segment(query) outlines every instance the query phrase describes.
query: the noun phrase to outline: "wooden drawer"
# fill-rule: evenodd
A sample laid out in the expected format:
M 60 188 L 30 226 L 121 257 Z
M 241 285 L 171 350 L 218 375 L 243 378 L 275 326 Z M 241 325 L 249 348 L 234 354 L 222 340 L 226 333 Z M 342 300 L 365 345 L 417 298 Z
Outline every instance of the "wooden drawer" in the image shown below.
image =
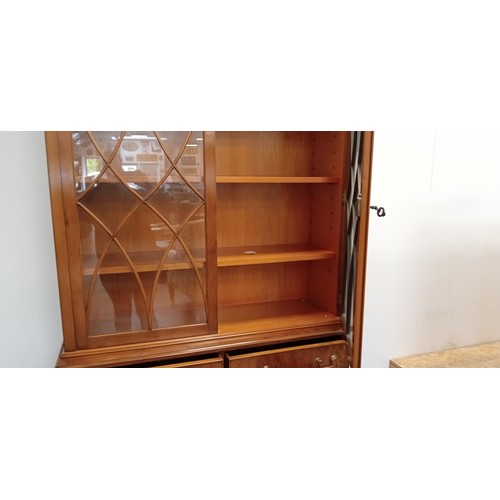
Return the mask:
M 222 357 L 215 357 L 213 358 L 201 359 L 193 360 L 189 360 L 185 361 L 159 365 L 155 366 L 155 368 L 223 368 L 224 366 Z
M 348 367 L 348 350 L 346 341 L 332 341 L 299 346 L 240 354 L 226 354 L 229 368 L 306 368 L 335 367 L 344 368 Z

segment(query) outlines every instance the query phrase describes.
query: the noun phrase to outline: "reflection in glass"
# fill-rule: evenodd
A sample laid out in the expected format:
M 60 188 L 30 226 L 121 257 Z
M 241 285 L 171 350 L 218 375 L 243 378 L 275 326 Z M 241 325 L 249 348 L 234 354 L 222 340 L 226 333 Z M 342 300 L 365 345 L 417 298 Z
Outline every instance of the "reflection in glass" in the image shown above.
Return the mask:
M 199 132 L 135 132 L 76 132 L 72 133 L 75 182 L 78 204 L 84 279 L 84 291 L 90 335 L 154 329 L 180 325 L 206 323 L 205 228 L 203 150 L 203 134 Z

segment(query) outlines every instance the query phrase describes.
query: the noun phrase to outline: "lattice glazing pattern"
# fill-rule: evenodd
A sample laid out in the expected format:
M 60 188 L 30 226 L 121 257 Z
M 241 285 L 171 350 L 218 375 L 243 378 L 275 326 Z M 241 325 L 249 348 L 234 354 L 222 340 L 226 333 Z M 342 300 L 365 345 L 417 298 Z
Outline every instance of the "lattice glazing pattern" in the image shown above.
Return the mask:
M 346 333 L 350 336 L 352 333 L 353 324 L 354 300 L 356 277 L 357 251 L 358 243 L 358 228 L 361 193 L 362 168 L 363 156 L 363 132 L 357 131 L 351 133 L 351 142 L 349 182 L 346 199 L 346 268 L 344 298 L 344 307 L 343 314 L 346 327 Z
M 142 330 L 151 330 L 188 324 L 199 324 L 207 322 L 207 303 L 205 265 L 205 200 L 203 154 L 203 136 L 201 132 L 74 132 L 72 136 L 76 195 L 79 214 L 84 292 L 89 335 Z

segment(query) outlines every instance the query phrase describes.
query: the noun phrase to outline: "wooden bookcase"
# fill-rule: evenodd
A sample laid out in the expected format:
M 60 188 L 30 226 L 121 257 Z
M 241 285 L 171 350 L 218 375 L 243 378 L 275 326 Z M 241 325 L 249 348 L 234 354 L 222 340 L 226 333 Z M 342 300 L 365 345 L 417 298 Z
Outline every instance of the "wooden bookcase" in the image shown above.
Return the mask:
M 351 355 L 343 313 L 345 300 L 347 223 L 346 210 L 353 145 L 351 132 L 46 132 L 46 140 L 64 336 L 64 345 L 56 366 L 145 366 L 210 367 L 257 366 L 264 359 L 262 366 L 348 366 Z M 365 177 L 371 170 L 371 134 L 366 133 Z M 358 288 L 362 287 L 363 273 L 358 278 Z

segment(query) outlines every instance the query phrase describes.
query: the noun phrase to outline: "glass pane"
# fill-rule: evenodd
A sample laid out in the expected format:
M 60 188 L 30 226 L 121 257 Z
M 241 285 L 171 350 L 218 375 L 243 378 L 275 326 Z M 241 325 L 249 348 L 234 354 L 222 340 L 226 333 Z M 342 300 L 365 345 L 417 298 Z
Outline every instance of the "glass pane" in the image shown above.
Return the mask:
M 173 174 L 178 174 L 176 179 L 169 178 L 170 182 L 178 182 L 179 172 L 187 183 L 200 183 L 203 179 L 204 174 L 203 169 L 204 162 L 203 157 L 203 132 L 157 132 L 160 139 L 160 144 L 167 157 L 167 169 L 173 166 L 177 170 Z
M 175 164 L 176 161 L 183 152 L 189 140 L 191 133 L 189 132 L 173 132 L 171 131 L 167 132 L 157 132 L 160 139 L 160 143 L 163 150 L 167 156 L 170 164 Z
M 193 213 L 199 209 L 203 204 L 203 198 L 196 194 L 190 186 L 181 180 L 179 176 L 175 176 L 175 182 L 166 182 L 162 186 L 149 200 L 151 207 L 156 210 L 173 226 L 178 228 L 185 224 L 190 219 L 193 217 Z M 203 188 L 200 193 L 203 197 Z M 171 181 L 174 176 L 170 176 Z
M 134 275 L 130 273 L 123 273 L 101 274 L 95 281 L 88 307 L 88 317 L 89 335 L 95 335 L 109 333 L 135 331 L 148 329 L 147 315 L 144 300 L 138 283 Z
M 141 204 L 128 218 L 117 234 L 117 237 L 128 253 L 150 252 L 159 249 L 156 245 L 156 238 L 166 240 L 170 239 L 169 230 L 160 218 L 145 204 Z
M 126 132 L 120 151 L 122 176 L 129 186 L 137 190 L 141 196 L 146 197 L 155 189 L 166 174 L 166 168 L 171 165 L 166 159 L 163 151 L 154 133 L 155 132 L 136 131 L 131 132 Z
M 188 248 L 191 253 L 198 258 L 205 254 L 205 224 L 204 207 L 201 207 L 190 219 L 183 227 L 178 234 L 179 239 L 183 241 L 184 245 Z
M 201 324 L 207 322 L 203 296 L 202 291 L 199 285 L 198 278 L 194 270 L 171 270 L 161 273 L 160 279 L 158 283 L 154 299 L 154 315 L 152 319 L 154 328 L 162 328 L 176 326 L 181 326 L 187 324 Z M 204 269 L 199 269 L 199 274 L 202 282 L 205 283 L 205 273 Z
M 93 182 L 100 173 L 108 169 L 107 165 L 109 163 L 119 170 L 121 162 L 119 152 L 120 136 L 120 132 L 72 132 L 73 148 L 73 163 L 75 178 L 75 187 L 78 193 L 82 193 L 91 186 Z
M 87 132 L 88 136 L 92 141 L 93 145 L 95 146 L 102 158 L 106 161 L 111 161 L 112 155 L 117 149 L 122 140 L 121 136 L 121 132 L 113 131 L 95 131 L 93 132 Z
M 90 335 L 135 331 L 202 323 L 206 322 L 206 299 L 205 200 L 203 156 L 203 134 L 199 132 L 154 132 L 135 131 L 131 132 L 73 132 L 75 187 L 78 197 L 85 302 Z
M 86 211 L 91 219 L 100 221 L 111 233 L 115 234 L 126 217 L 141 205 L 141 201 L 122 183 L 118 179 L 112 172 L 106 172 L 106 178 L 103 177 L 82 195 L 80 202 L 82 206 L 81 212 Z

